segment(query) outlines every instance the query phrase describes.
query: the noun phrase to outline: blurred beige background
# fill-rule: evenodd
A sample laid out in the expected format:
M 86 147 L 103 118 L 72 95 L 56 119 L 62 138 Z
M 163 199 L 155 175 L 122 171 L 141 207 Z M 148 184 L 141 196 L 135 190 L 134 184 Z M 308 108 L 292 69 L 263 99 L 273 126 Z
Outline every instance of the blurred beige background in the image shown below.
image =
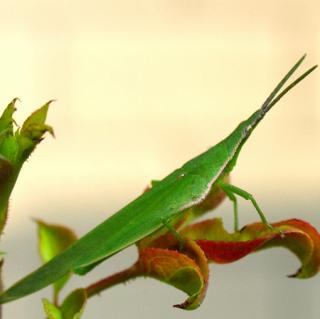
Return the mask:
M 39 265 L 36 249 L 36 233 L 31 218 L 36 217 L 50 222 L 70 224 L 80 235 L 89 230 L 139 194 L 150 180 L 160 178 L 226 136 L 239 122 L 247 117 L 258 107 L 280 79 L 304 52 L 309 54 L 301 70 L 320 62 L 319 1 L 249 1 L 157 0 L 125 1 L 97 1 L 3 0 L 0 4 L 0 102 L 4 106 L 17 95 L 22 101 L 16 114 L 19 124 L 35 108 L 52 98 L 57 99 L 50 111 L 48 122 L 54 126 L 57 139 L 47 138 L 25 166 L 12 197 L 9 223 L 2 241 L 2 250 L 6 250 L 5 285 L 9 285 Z M 204 305 L 195 312 L 183 312 L 170 307 L 183 299 L 184 295 L 170 287 L 148 280 L 138 280 L 126 286 L 117 287 L 90 301 L 83 318 L 233 318 L 320 318 L 320 276 L 307 281 L 289 280 L 284 276 L 299 267 L 296 259 L 286 251 L 278 250 L 253 255 L 243 261 L 224 267 L 212 267 L 211 284 Z M 290 93 L 267 117 L 244 148 L 233 176 L 233 183 L 253 193 L 272 221 L 293 217 L 307 219 L 320 229 L 319 165 L 320 149 L 320 76 L 318 70 Z M 4 307 L 4 318 L 44 318 L 39 299 L 50 294 L 49 289 Z M 130 264 L 135 258 L 135 249 L 130 249 L 100 266 L 86 278 L 73 278 L 72 286 L 78 287 Z M 241 224 L 258 220 L 250 204 L 240 201 Z M 226 202 L 215 214 L 226 217 L 227 224 L 231 225 L 231 204 Z

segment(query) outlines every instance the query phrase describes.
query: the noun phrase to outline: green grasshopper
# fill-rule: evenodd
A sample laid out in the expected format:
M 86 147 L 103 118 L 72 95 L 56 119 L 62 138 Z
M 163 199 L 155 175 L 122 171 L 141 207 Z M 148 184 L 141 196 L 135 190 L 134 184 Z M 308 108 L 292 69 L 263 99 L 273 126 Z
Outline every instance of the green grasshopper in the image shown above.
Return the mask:
M 144 193 L 84 236 L 62 253 L 15 284 L 0 296 L 0 302 L 5 303 L 22 297 L 37 291 L 54 282 L 71 271 L 82 275 L 104 260 L 163 227 L 167 227 L 187 209 L 203 202 L 214 187 L 220 187 L 233 202 L 235 218 L 235 228 L 238 228 L 238 219 L 236 195 L 251 201 L 265 226 L 272 229 L 252 195 L 241 189 L 226 182 L 226 178 L 235 166 L 239 153 L 254 129 L 268 111 L 290 90 L 314 70 L 318 66 L 313 66 L 285 88 L 283 87 L 305 58 L 304 55 L 292 68 L 271 93 L 260 109 L 255 112 L 246 120 L 240 123 L 236 129 L 227 137 L 219 143 L 200 155 L 189 161 L 157 183 L 148 191 Z

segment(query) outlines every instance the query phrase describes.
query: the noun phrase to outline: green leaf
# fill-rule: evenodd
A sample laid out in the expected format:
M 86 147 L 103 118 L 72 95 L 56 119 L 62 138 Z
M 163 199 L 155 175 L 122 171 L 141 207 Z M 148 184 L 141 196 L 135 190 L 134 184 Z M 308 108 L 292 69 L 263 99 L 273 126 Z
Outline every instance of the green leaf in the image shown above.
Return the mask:
M 57 255 L 63 251 L 74 242 L 77 238 L 74 232 L 70 229 L 64 226 L 53 224 L 44 223 L 46 222 L 40 220 L 36 220 L 38 227 L 39 241 L 39 245 L 40 255 L 43 261 L 43 262 L 47 262 Z
M 16 98 L 10 102 L 4 111 L 0 118 L 0 134 L 4 132 L 5 132 L 12 135 L 13 133 L 13 125 L 14 121 L 13 118 L 13 114 L 16 110 L 15 104 L 18 99 Z
M 41 258 L 44 263 L 47 262 L 62 252 L 74 242 L 77 238 L 74 232 L 70 229 L 64 226 L 52 224 L 49 224 L 39 220 L 36 220 L 38 227 L 38 231 L 39 251 Z M 72 273 L 68 273 L 67 275 L 61 278 L 54 283 L 54 294 L 56 300 L 60 291 L 69 279 Z
M 45 313 L 47 315 L 48 319 L 64 319 L 60 311 L 56 306 L 51 303 L 46 299 L 42 299 L 42 301 Z
M 19 165 L 17 165 L 17 161 L 19 154 L 19 145 L 16 136 L 12 135 L 3 134 L 2 136 L 1 147 L 1 155 L 11 162 L 15 167 L 15 170 L 19 171 L 21 167 L 22 163 Z
M 53 128 L 45 123 L 49 106 L 52 101 L 50 101 L 31 114 L 22 125 L 21 129 L 17 135 L 17 138 L 19 146 L 19 162 L 22 163 L 26 160 L 35 148 L 38 143 L 42 140 L 44 133 L 48 132 L 52 135 L 54 135 Z
M 83 313 L 85 305 L 87 300 L 87 296 L 85 290 L 83 289 L 77 289 L 67 296 L 65 300 L 63 302 L 60 308 L 61 312 L 63 316 L 63 319 L 80 319 Z
M 8 104 L 0 118 L 0 155 L 11 161 L 15 159 L 18 151 L 18 146 L 15 138 L 13 132 L 13 122 L 14 124 L 13 114 L 16 110 L 15 104 L 18 99 L 14 99 L 13 101 Z
M 21 134 L 22 134 L 28 131 L 30 126 L 37 124 L 39 125 L 44 124 L 46 120 L 49 107 L 49 105 L 54 101 L 52 100 L 51 100 L 41 107 L 32 113 L 24 122 L 21 129 Z

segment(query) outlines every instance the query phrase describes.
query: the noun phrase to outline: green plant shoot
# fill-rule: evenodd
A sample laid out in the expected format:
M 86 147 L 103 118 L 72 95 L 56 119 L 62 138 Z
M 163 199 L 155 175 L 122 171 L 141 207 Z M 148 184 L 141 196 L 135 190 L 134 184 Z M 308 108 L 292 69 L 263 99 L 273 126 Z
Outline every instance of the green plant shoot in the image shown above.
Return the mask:
M 85 274 L 97 264 L 161 228 L 166 227 L 180 216 L 186 209 L 201 203 L 208 195 L 213 187 L 220 187 L 234 203 L 235 211 L 235 225 L 237 229 L 237 213 L 235 195 L 241 196 L 252 202 L 265 226 L 272 229 L 252 195 L 237 187 L 229 184 L 225 181 L 227 176 L 235 166 L 239 153 L 254 129 L 264 116 L 285 94 L 314 70 L 317 66 L 312 67 L 290 84 L 285 87 L 286 83 L 302 62 L 306 56 L 303 56 L 292 68 L 276 87 L 260 108 L 245 121 L 241 122 L 231 134 L 219 143 L 200 155 L 189 161 L 157 183 L 148 191 L 144 193 L 73 244 L 63 252 L 15 284 L 0 296 L 0 302 L 5 303 L 20 298 L 37 291 L 56 281 L 71 271 L 81 274 Z

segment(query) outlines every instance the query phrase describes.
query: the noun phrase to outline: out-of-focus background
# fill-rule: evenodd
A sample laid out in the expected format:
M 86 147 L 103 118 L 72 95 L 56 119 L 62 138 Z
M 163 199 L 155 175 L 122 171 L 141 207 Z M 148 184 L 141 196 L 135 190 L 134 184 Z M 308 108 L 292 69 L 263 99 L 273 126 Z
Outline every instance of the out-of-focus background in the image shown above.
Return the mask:
M 55 127 L 56 139 L 47 137 L 24 167 L 12 197 L 9 221 L 0 248 L 7 253 L 4 274 L 6 287 L 39 266 L 36 243 L 36 228 L 31 218 L 40 218 L 48 222 L 63 223 L 73 227 L 80 236 L 86 232 L 141 193 L 150 180 L 160 178 L 226 136 L 239 122 L 247 117 L 258 107 L 288 69 L 307 51 L 308 56 L 301 70 L 320 62 L 320 41 L 319 2 L 298 0 L 242 1 L 177 0 L 103 1 L 3 0 L 0 4 L 0 102 L 4 107 L 14 96 L 21 98 L 16 115 L 19 123 L 34 109 L 50 99 L 57 99 L 50 110 L 48 122 Z M 170 306 L 184 299 L 184 295 L 170 287 L 152 280 L 139 279 L 125 286 L 116 287 L 91 300 L 82 318 L 234 318 L 320 318 L 320 276 L 306 281 L 287 279 L 284 275 L 294 272 L 299 264 L 288 251 L 279 249 L 255 254 L 239 262 L 225 266 L 212 266 L 209 291 L 202 307 L 194 312 L 182 312 Z M 257 129 L 243 151 L 233 175 L 233 183 L 253 193 L 271 221 L 277 221 L 292 217 L 303 218 L 320 228 L 320 168 L 320 76 L 317 70 L 280 102 Z M 50 295 L 50 288 L 4 307 L 4 318 L 43 318 L 40 299 Z M 127 266 L 134 261 L 136 252 L 131 248 L 101 265 L 85 278 L 74 278 L 70 287 L 83 286 L 94 280 Z M 249 204 L 240 200 L 241 225 L 258 220 L 257 215 Z M 231 203 L 225 202 L 214 214 L 225 218 L 228 228 L 232 225 Z

